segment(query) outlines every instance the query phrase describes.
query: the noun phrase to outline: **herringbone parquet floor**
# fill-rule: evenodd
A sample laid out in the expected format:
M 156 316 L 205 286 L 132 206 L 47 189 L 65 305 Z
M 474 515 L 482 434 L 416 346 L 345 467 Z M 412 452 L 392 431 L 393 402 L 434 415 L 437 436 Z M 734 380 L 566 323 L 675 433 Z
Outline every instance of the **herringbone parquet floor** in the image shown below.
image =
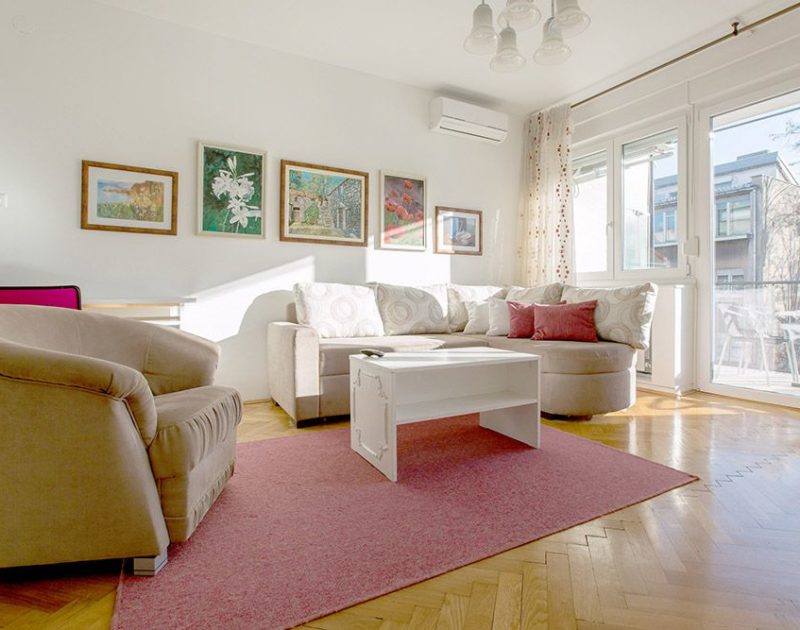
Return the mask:
M 613 514 L 307 624 L 304 628 L 317 630 L 400 629 L 511 629 L 568 628 L 593 629 L 800 628 L 800 412 L 705 395 L 674 398 L 641 392 L 634 409 L 581 422 L 548 422 L 552 426 L 699 475 L 700 481 Z M 117 564 L 97 564 L 0 572 L 0 628 L 107 628 L 113 609 Z M 248 404 L 239 439 L 246 441 L 296 433 L 280 410 L 268 404 Z M 54 574 L 65 578 L 53 583 Z

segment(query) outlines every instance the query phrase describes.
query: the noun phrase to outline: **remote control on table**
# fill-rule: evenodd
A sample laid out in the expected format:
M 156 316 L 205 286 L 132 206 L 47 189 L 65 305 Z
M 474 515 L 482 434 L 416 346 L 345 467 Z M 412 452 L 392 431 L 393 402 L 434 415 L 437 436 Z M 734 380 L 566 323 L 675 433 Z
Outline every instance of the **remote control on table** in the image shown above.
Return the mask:
M 369 357 L 379 358 L 384 356 L 384 352 L 380 350 L 376 349 L 367 348 L 361 350 L 361 353 Z

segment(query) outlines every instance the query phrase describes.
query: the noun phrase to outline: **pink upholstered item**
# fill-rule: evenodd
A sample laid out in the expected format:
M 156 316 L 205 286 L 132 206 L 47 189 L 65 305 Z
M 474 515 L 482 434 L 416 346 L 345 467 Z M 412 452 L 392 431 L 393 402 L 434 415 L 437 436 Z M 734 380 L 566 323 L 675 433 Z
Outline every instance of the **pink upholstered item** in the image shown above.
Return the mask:
M 116 630 L 174 628 L 242 630 L 288 628 L 617 510 L 692 481 L 696 477 L 544 426 L 539 450 L 480 427 L 477 415 L 442 420 L 402 425 L 397 432 L 401 481 L 393 484 L 350 448 L 350 430 L 331 430 L 238 445 L 237 473 L 188 542 L 171 545 L 169 563 L 155 578 L 124 577 L 117 600 Z
M 510 301 L 507 304 L 509 315 L 509 320 L 510 324 L 508 338 L 532 338 L 535 331 L 535 313 L 534 308 L 537 304 L 527 304 Z M 560 304 L 567 304 L 563 300 Z
M 40 287 L 0 287 L 0 304 L 17 304 L 60 307 L 79 310 L 81 306 L 80 289 L 76 286 L 42 286 Z
M 567 304 L 551 305 L 534 305 L 535 330 L 532 336 L 533 340 L 561 340 L 591 342 L 597 342 L 598 338 L 593 316 L 597 305 L 597 299 L 591 301 Z

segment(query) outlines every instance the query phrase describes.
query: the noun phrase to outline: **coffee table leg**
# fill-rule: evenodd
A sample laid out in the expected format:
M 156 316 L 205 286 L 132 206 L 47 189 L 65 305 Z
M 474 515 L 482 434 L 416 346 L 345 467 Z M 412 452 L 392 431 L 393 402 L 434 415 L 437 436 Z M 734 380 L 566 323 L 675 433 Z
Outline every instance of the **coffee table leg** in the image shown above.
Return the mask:
M 382 380 L 381 376 L 358 370 L 351 378 L 351 448 L 392 481 L 397 481 L 397 433 L 390 385 Z
M 480 426 L 489 429 L 536 448 L 540 448 L 540 417 L 538 404 L 532 404 L 480 413 Z

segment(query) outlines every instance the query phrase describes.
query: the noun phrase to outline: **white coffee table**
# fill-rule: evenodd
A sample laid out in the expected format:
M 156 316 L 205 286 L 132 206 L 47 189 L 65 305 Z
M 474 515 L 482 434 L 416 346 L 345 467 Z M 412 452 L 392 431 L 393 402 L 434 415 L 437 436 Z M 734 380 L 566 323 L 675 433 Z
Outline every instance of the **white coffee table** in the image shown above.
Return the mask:
M 470 413 L 480 413 L 480 425 L 536 448 L 540 445 L 540 414 L 539 399 L 540 381 L 539 356 L 488 348 L 464 348 L 460 349 L 388 353 L 380 358 L 370 358 L 360 354 L 350 356 L 351 404 L 351 447 L 392 481 L 397 481 L 397 426 L 402 424 L 450 417 Z

